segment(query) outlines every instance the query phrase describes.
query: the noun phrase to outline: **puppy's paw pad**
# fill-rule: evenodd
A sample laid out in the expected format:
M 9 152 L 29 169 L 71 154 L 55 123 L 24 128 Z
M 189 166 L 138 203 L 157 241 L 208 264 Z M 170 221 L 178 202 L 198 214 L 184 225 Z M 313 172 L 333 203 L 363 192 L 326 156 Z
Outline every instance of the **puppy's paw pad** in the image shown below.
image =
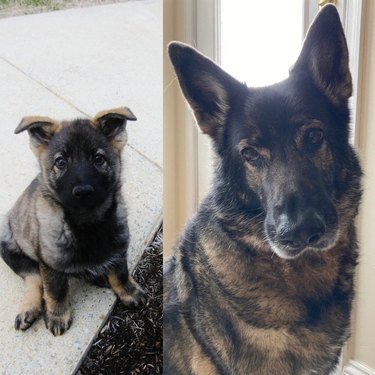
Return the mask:
M 41 314 L 41 310 L 37 309 L 32 309 L 34 310 L 25 311 L 20 313 L 16 316 L 15 323 L 15 329 L 18 330 L 27 330 Z
M 72 316 L 70 311 L 68 311 L 61 315 L 57 315 L 52 313 L 47 312 L 45 316 L 45 320 L 46 328 L 50 330 L 54 336 L 59 336 L 63 334 L 70 328 L 72 321 Z

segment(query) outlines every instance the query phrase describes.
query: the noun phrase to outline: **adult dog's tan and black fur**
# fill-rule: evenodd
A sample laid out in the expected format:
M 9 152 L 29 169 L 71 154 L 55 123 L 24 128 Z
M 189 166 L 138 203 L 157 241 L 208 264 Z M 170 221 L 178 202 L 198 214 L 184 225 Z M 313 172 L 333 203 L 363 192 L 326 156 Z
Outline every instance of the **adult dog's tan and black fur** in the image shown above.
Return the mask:
M 290 374 L 329 374 L 337 365 L 341 350 L 349 335 L 351 305 L 353 297 L 353 276 L 357 260 L 357 245 L 354 224 L 361 193 L 360 182 L 361 170 L 356 156 L 349 143 L 349 119 L 348 100 L 352 92 L 352 84 L 348 64 L 348 51 L 338 14 L 334 6 L 325 6 L 310 28 L 300 55 L 287 80 L 265 88 L 249 88 L 237 81 L 191 47 L 178 43 L 171 43 L 169 53 L 183 92 L 193 111 L 200 129 L 212 138 L 217 157 L 212 189 L 184 231 L 165 270 L 164 341 L 165 375 L 192 374 L 211 375 L 216 374 L 251 375 Z
M 68 279 L 70 275 L 82 276 L 94 282 L 110 286 L 125 305 L 136 305 L 145 300 L 145 294 L 128 273 L 126 253 L 129 241 L 126 209 L 121 192 L 121 152 L 126 143 L 126 121 L 137 119 L 127 107 L 101 112 L 92 120 L 82 119 L 61 122 L 45 117 L 25 117 L 14 132 L 28 131 L 32 150 L 38 159 L 41 171 L 20 197 L 8 215 L 1 238 L 1 254 L 6 263 L 25 280 L 25 292 L 20 311 L 15 320 L 15 329 L 27 330 L 44 310 L 46 326 L 55 335 L 61 335 L 71 326 L 72 316 L 68 292 Z

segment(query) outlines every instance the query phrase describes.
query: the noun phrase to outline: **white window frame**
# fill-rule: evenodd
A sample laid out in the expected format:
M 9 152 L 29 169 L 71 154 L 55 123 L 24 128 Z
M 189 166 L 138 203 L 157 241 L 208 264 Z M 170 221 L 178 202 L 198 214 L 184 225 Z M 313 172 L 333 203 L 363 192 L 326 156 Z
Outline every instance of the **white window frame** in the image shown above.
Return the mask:
M 219 64 L 220 52 L 220 26 L 218 22 L 220 11 L 220 0 L 193 0 L 185 2 L 185 39 L 186 43 L 190 44 Z M 188 180 L 191 185 L 188 187 L 189 195 L 192 198 L 189 204 L 194 212 L 200 202 L 207 193 L 212 175 L 212 155 L 210 142 L 208 137 L 202 134 L 197 127 L 193 125 L 195 122 L 189 109 L 185 112 L 186 151 L 187 150 L 185 157 L 191 166 Z

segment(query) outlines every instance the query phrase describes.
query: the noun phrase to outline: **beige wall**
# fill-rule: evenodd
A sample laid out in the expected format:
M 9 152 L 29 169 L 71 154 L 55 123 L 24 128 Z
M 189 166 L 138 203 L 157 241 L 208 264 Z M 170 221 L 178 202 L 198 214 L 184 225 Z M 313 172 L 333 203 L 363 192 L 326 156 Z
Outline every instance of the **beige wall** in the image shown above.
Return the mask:
M 175 34 L 175 21 L 174 23 L 175 8 L 173 0 L 164 0 L 163 21 L 164 25 L 163 36 L 164 40 L 163 44 L 164 52 L 163 72 L 164 88 L 163 109 L 164 115 L 163 142 L 164 152 L 164 178 L 163 189 L 164 207 L 163 217 L 164 233 L 164 257 L 170 254 L 171 240 L 176 231 L 176 224 L 173 217 L 173 213 L 176 205 L 175 182 L 175 172 L 176 168 L 175 157 L 175 128 L 173 125 L 175 121 L 176 93 L 177 91 L 176 84 L 173 80 L 173 73 L 165 51 L 167 46 L 168 41 L 172 39 Z
M 185 1 L 191 0 L 164 0 L 164 88 L 164 181 L 164 248 L 163 253 L 165 258 L 169 256 L 173 245 L 182 229 L 189 217 L 194 213 L 195 201 L 192 197 L 193 193 L 188 188 L 192 186 L 187 182 L 191 177 L 192 170 L 191 165 L 194 160 L 188 156 L 193 154 L 193 150 L 186 150 L 186 137 L 191 136 L 191 129 L 185 126 L 186 106 L 181 93 L 166 51 L 168 43 L 173 40 L 185 41 L 185 19 L 184 15 L 185 5 Z
M 355 320 L 353 326 L 353 335 L 351 349 L 351 358 L 364 363 L 375 369 L 375 200 L 374 196 L 375 192 L 375 0 L 366 0 L 364 14 L 364 27 L 362 51 L 362 68 L 359 112 L 361 117 L 358 125 L 358 146 L 364 172 L 364 193 L 358 225 L 361 256 L 357 279 L 357 295 L 355 309 Z

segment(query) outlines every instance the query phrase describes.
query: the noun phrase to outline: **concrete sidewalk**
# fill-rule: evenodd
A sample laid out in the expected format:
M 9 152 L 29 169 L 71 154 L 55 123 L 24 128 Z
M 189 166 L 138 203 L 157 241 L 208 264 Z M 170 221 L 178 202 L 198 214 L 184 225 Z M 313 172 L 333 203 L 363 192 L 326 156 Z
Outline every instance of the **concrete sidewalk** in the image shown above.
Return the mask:
M 10 18 L 0 20 L 0 103 L 1 125 L 0 150 L 0 218 L 6 213 L 37 172 L 37 163 L 29 147 L 27 134 L 14 136 L 13 132 L 23 115 L 42 115 L 63 119 L 96 114 L 101 110 L 124 105 L 130 107 L 139 120 L 128 124 L 129 143 L 124 152 L 124 194 L 128 205 L 131 242 L 129 253 L 130 268 L 134 268 L 143 250 L 160 223 L 162 212 L 162 0 L 142 0 L 110 5 L 67 10 L 42 14 Z M 74 320 L 71 329 L 61 337 L 54 338 L 39 319 L 27 332 L 14 331 L 13 324 L 23 292 L 23 282 L 0 259 L 0 374 L 72 374 L 116 299 L 111 291 L 72 281 L 72 302 Z

